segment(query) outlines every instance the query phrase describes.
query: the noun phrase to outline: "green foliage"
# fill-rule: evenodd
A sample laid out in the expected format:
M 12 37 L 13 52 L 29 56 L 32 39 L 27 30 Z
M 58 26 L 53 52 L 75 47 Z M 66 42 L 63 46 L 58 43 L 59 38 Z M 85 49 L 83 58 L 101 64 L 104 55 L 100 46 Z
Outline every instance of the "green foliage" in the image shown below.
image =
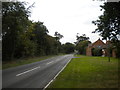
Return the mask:
M 81 36 L 79 36 L 79 33 L 77 33 L 76 38 L 77 42 L 74 43 L 76 44 L 80 43 L 78 42 L 89 40 L 89 37 L 86 36 L 86 34 L 84 34 Z
M 14 58 L 15 51 L 17 47 L 17 45 L 19 41 L 20 35 L 24 34 L 25 32 L 26 30 L 27 32 L 28 22 L 29 10 L 26 10 L 24 4 L 26 3 L 16 2 L 17 3 L 9 2 L 3 2 L 2 5 L 2 14 L 3 12 L 2 16 L 3 14 L 2 20 L 3 18 L 2 23 L 2 27 L 3 33 L 2 31 L 3 47 L 3 60 L 7 60 L 8 59 L 10 60 Z
M 62 45 L 63 49 L 63 52 L 67 54 L 73 53 L 75 48 L 75 45 L 71 43 L 68 42 Z
M 98 28 L 94 31 L 96 32 L 100 32 L 100 34 L 103 38 L 104 39 L 109 39 L 109 40 L 113 38 L 117 40 L 118 40 L 118 37 L 120 33 L 120 26 L 119 28 L 120 24 L 120 2 L 108 2 L 106 3 L 102 6 L 100 7 L 105 10 L 104 11 L 103 15 L 99 16 L 99 20 L 93 21 L 94 24 L 97 25 Z
M 3 33 L 2 31 L 3 51 L 3 61 L 9 60 L 13 60 L 15 58 L 27 57 L 32 56 L 39 56 L 48 55 L 57 54 L 61 52 L 62 51 L 61 46 L 61 42 L 59 40 L 64 36 L 60 35 L 62 34 L 56 33 L 55 37 L 51 37 L 53 36 L 48 35 L 48 31 L 49 32 L 46 26 L 42 24 L 44 23 L 39 21 L 38 22 L 34 22 L 29 20 L 28 18 L 30 14 L 30 12 L 29 10 L 31 6 L 30 7 L 26 9 L 25 7 L 25 3 L 19 2 L 14 3 L 12 2 L 4 2 L 2 8 L 3 18 L 2 22 L 3 28 L 2 26 Z M 56 39 L 56 37 L 58 38 L 60 39 Z
M 47 35 L 48 31 L 45 25 L 42 24 L 44 23 L 37 21 L 39 22 L 34 22 L 33 25 L 33 31 L 32 32 L 33 36 L 31 36 L 31 40 L 38 45 L 36 45 L 37 48 L 36 55 L 45 55 L 46 53 L 45 54 L 46 44 L 46 40 L 45 36 Z
M 58 54 L 60 52 L 59 49 L 61 47 L 61 43 L 58 41 L 56 41 L 56 38 L 49 35 L 46 35 L 45 39 L 46 37 L 46 44 L 43 45 L 46 45 L 46 53 L 47 55 L 54 54 Z
M 98 48 L 93 48 L 92 51 L 92 56 L 102 56 L 102 49 Z
M 59 41 L 62 37 L 63 39 L 63 35 L 59 34 L 61 33 L 55 32 L 54 37 L 55 35 L 56 40 Z
M 91 22 L 96 25 L 97 25 L 97 28 L 94 32 L 94 33 L 99 32 L 103 39 L 108 40 L 114 40 L 114 42 L 113 42 L 116 48 L 115 48 L 117 52 L 115 53 L 117 53 L 117 57 L 120 57 L 120 52 L 119 47 L 120 49 L 120 42 L 119 44 L 120 40 L 120 2 L 106 2 L 108 3 L 104 3 L 104 5 L 100 7 L 104 10 L 104 11 L 103 15 L 99 16 L 99 19 L 98 20 Z
M 77 50 L 79 54 L 84 54 L 85 56 L 86 52 L 86 49 L 88 45 L 88 44 L 92 43 L 89 41 L 83 41 L 79 42 L 76 46 L 76 50 Z
M 86 49 L 88 45 L 88 44 L 92 43 L 89 41 L 89 37 L 86 36 L 86 34 L 84 34 L 81 36 L 77 35 L 80 33 L 77 33 L 76 38 L 77 41 L 74 43 L 76 44 L 75 48 L 78 52 L 78 54 L 84 54 L 85 56 L 86 52 Z

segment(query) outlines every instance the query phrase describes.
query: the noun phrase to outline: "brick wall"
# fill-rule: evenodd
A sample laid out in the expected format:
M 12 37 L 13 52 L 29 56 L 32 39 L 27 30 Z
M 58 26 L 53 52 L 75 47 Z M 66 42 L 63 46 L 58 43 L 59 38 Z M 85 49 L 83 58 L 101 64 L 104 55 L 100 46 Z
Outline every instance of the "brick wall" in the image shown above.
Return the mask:
M 86 55 L 88 56 L 92 56 L 91 47 L 87 47 L 86 50 Z

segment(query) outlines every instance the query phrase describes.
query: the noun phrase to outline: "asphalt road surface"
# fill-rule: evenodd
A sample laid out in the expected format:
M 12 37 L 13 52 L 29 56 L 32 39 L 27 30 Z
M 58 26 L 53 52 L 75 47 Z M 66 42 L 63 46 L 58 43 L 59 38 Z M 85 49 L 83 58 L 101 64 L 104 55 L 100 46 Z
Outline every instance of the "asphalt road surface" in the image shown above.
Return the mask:
M 3 81 L 2 86 L 4 88 L 44 88 L 60 71 L 71 59 L 73 56 L 71 53 L 70 55 L 66 55 L 62 56 L 53 57 L 49 59 L 44 60 L 30 64 L 28 64 L 12 68 L 8 69 L 2 71 L 2 83 Z

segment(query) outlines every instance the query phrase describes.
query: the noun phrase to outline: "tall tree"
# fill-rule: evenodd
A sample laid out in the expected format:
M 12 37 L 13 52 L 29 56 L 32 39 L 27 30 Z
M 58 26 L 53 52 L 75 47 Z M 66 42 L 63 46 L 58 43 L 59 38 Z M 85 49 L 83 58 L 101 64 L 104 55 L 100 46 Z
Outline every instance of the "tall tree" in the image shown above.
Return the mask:
M 91 42 L 87 40 L 86 40 L 79 42 L 76 46 L 76 50 L 77 50 L 79 54 L 84 54 L 85 56 L 86 52 L 86 49 L 87 47 Z
M 36 22 L 35 21 L 33 28 L 34 26 L 33 35 L 34 33 L 33 41 L 37 43 L 37 53 L 35 54 L 41 55 L 45 55 L 46 53 L 45 54 L 46 45 L 46 41 L 45 36 L 47 35 L 48 31 L 48 30 L 44 24 L 43 26 L 43 22 L 38 22 L 40 21 Z
M 28 19 L 28 18 L 30 14 L 30 8 L 34 6 L 33 5 L 27 8 L 25 8 L 25 3 L 23 2 L 14 2 L 16 3 L 10 2 L 5 2 L 2 7 L 3 7 L 2 11 L 3 15 L 2 26 L 3 24 L 2 30 L 3 30 L 2 34 L 3 44 L 3 50 L 2 54 L 3 56 L 3 60 L 13 60 L 13 58 L 18 58 L 32 56 L 41 56 L 45 55 L 58 54 L 60 51 L 61 53 L 61 43 L 59 40 L 64 36 L 57 32 L 56 31 L 55 37 L 48 35 L 49 32 L 47 28 L 43 23 L 44 22 L 37 21 L 39 22 L 34 22 Z
M 62 37 L 63 39 L 63 35 L 62 35 L 56 31 L 54 35 L 57 41 L 59 41 Z
M 120 45 L 120 2 L 107 2 L 106 4 L 105 2 L 103 6 L 101 6 L 102 10 L 104 10 L 104 11 L 103 15 L 99 16 L 99 19 L 95 21 L 92 21 L 93 24 L 97 25 L 97 28 L 93 33 L 99 32 L 101 36 L 102 36 L 104 40 L 109 40 L 113 41 L 114 44 L 116 49 L 117 56 L 120 57 L 120 49 L 119 51 Z
M 3 33 L 2 31 L 3 47 L 3 59 L 9 59 L 9 60 L 13 58 L 15 53 L 16 47 L 16 45 L 18 41 L 19 36 L 27 30 L 28 22 L 28 17 L 30 14 L 29 8 L 28 11 L 25 7 L 25 3 L 19 2 L 3 2 L 2 5 L 2 27 Z
M 88 45 L 88 44 L 92 43 L 89 41 L 89 37 L 86 36 L 86 34 L 82 34 L 82 36 L 79 36 L 79 33 L 77 33 L 76 38 L 77 41 L 74 43 L 76 44 L 75 48 L 78 52 L 80 54 L 86 54 L 86 48 Z
M 56 40 L 57 41 L 55 45 L 56 47 L 57 53 L 61 52 L 61 44 L 60 39 L 64 37 L 64 36 L 59 33 L 56 31 L 54 35 Z
M 77 41 L 74 43 L 77 44 L 82 41 L 89 40 L 89 37 L 86 36 L 86 34 L 82 34 L 82 36 L 79 36 L 79 33 L 77 33 L 76 38 Z

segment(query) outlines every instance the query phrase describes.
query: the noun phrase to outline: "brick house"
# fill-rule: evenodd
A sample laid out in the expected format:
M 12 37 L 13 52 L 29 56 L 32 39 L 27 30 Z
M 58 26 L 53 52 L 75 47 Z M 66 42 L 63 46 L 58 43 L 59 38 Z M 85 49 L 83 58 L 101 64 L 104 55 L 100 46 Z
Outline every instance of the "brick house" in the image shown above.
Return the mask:
M 102 40 L 98 39 L 97 41 L 91 44 L 90 43 L 86 49 L 86 55 L 88 56 L 92 56 L 92 49 L 94 48 L 98 48 L 102 49 L 102 52 L 103 56 L 108 56 L 107 50 L 106 50 L 108 46 L 109 44 L 110 46 L 110 41 L 107 41 L 105 44 Z M 112 57 L 116 57 L 115 50 L 113 48 L 112 51 L 111 55 Z

